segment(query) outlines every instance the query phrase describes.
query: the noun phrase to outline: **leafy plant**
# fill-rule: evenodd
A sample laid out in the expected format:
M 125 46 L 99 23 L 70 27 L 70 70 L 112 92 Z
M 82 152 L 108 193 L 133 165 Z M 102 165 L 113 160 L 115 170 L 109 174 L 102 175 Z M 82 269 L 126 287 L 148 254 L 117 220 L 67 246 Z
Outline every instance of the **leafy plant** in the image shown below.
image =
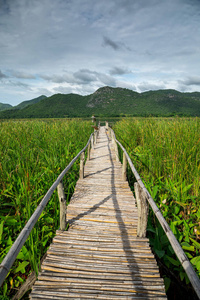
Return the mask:
M 200 200 L 199 196 L 200 180 L 200 156 L 199 154 L 200 142 L 199 126 L 200 122 L 199 118 L 173 118 L 169 119 L 159 118 L 149 118 L 145 119 L 139 118 L 129 118 L 116 123 L 114 129 L 117 137 L 124 146 L 129 154 L 137 170 L 150 193 L 160 209 L 162 213 L 195 269 L 200 277 Z M 153 214 L 150 209 L 147 232 L 154 251 L 160 261 L 172 271 L 179 280 L 187 284 L 189 281 L 169 242 L 160 225 Z M 171 279 L 167 276 L 165 277 L 166 289 L 170 286 Z M 133 184 L 134 180 L 129 171 L 129 181 L 133 190 Z
M 49 188 L 61 172 L 69 163 L 72 159 L 85 145 L 92 130 L 90 123 L 82 120 L 68 120 L 51 119 L 47 120 L 39 120 L 9 121 L 1 122 L 0 131 L 0 155 L 2 159 L 0 163 L 0 208 L 1 212 L 0 221 L 0 263 L 2 261 L 25 224 L 32 214 Z M 44 210 L 26 242 L 22 248 L 3 285 L 0 289 L 0 295 L 3 297 L 9 296 L 9 300 L 19 285 L 25 281 L 29 273 L 34 270 L 38 273 L 38 265 L 42 257 L 46 251 L 55 233 L 59 226 L 59 203 L 56 191 L 52 196 L 47 206 Z M 79 166 L 77 162 L 63 180 L 68 202 L 73 192 L 78 176 Z

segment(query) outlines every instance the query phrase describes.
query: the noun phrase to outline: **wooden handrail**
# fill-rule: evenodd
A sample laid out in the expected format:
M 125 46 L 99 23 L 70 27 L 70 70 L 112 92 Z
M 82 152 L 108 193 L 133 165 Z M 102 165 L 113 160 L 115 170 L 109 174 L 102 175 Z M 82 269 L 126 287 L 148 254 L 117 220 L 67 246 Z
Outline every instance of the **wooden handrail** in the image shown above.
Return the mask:
M 164 231 L 167 236 L 170 243 L 179 260 L 185 271 L 197 295 L 200 300 L 200 281 L 189 260 L 183 250 L 181 246 L 174 235 L 170 227 L 163 216 L 161 212 L 154 201 L 141 179 L 132 162 L 128 154 L 125 149 L 122 145 L 116 138 L 114 131 L 109 127 L 109 131 L 111 132 L 111 135 L 113 142 L 118 144 L 122 150 L 125 155 L 131 169 L 137 181 L 137 182 L 145 195 L 146 195 L 146 199 L 151 207 L 162 227 Z M 116 158 L 118 158 L 118 154 L 116 152 Z
M 61 182 L 65 174 L 68 172 L 75 162 L 81 155 L 81 154 L 85 152 L 91 141 L 93 141 L 93 137 L 94 133 L 92 133 L 86 145 L 73 159 L 68 165 L 61 173 L 56 180 L 52 185 L 45 195 L 36 209 L 22 230 L 9 251 L 6 256 L 2 262 L 0 266 L 0 286 L 1 286 L 3 282 L 14 262 L 21 249 L 28 237 L 31 231 L 36 223 L 54 191 L 59 185 Z M 65 210 L 63 208 L 63 212 L 60 217 L 61 223 L 61 227 L 65 226 L 64 225 L 63 214 L 65 214 Z M 61 201 L 62 197 L 62 193 L 61 191 L 61 196 L 59 196 L 60 203 L 65 201 Z M 59 188 L 59 194 L 60 192 L 60 186 Z

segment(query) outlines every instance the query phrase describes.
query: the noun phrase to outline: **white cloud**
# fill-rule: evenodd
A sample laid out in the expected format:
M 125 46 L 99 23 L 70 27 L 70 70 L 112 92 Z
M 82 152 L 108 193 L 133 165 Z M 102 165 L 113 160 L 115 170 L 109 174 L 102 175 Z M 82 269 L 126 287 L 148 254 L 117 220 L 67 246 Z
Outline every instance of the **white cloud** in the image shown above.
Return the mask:
M 110 74 L 113 75 L 123 75 L 132 73 L 133 72 L 128 69 L 129 68 L 124 67 L 120 67 L 116 66 L 114 67 L 110 70 Z
M 180 80 L 179 83 L 183 85 L 190 86 L 200 86 L 200 76 L 190 76 L 184 79 L 185 80 Z
M 0 71 L 0 80 L 7 77 L 4 73 L 2 73 L 1 69 Z
M 22 71 L 10 70 L 9 72 L 11 77 L 13 77 L 21 79 L 35 79 L 36 77 L 35 75 Z
M 40 90 L 55 93 L 55 89 L 66 91 L 78 92 L 85 94 L 93 92 L 99 87 L 104 85 L 119 86 L 129 86 L 133 89 L 142 90 L 148 88 L 152 89 L 165 87 L 191 91 L 200 89 L 198 82 L 200 63 L 199 57 L 200 41 L 200 2 L 193 0 L 151 0 L 136 1 L 128 0 L 103 0 L 99 1 L 87 0 L 56 0 L 31 1 L 23 0 L 3 0 L 0 14 L 0 39 L 1 59 L 0 82 L 1 96 L 12 104 L 12 99 L 21 97 L 21 101 L 26 100 L 32 91 L 32 98 L 39 96 Z M 192 73 L 192 79 L 187 75 Z
M 166 89 L 167 88 L 165 84 L 162 82 L 158 83 L 160 82 L 142 82 L 137 85 L 137 89 L 140 93 L 141 92 L 152 90 Z
M 105 36 L 104 35 L 103 40 L 102 46 L 106 47 L 106 46 L 110 47 L 114 50 L 116 51 L 121 50 L 127 50 L 131 51 L 131 48 L 126 45 L 122 42 L 118 41 L 115 41 Z

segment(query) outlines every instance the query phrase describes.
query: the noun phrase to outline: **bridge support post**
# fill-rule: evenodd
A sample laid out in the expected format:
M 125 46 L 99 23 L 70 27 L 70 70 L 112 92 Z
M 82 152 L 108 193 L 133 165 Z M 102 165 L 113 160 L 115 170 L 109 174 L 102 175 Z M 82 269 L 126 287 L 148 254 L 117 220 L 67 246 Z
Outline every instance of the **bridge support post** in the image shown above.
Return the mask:
M 60 207 L 60 230 L 64 231 L 66 228 L 66 199 L 64 191 L 64 187 L 62 181 L 58 184 L 57 189 L 59 199 Z
M 126 177 L 127 175 L 126 174 L 127 160 L 125 153 L 123 151 L 123 159 L 122 174 L 122 180 L 125 181 L 126 181 Z
M 83 179 L 84 177 L 84 167 L 85 153 L 83 152 L 81 153 L 80 162 L 80 166 L 79 175 L 80 179 Z
M 138 212 L 138 217 L 137 236 L 140 237 L 146 237 L 146 230 L 147 226 L 148 214 L 149 206 L 146 199 L 146 195 L 142 189 L 136 181 L 134 184 L 134 186 L 135 192 L 137 204 Z

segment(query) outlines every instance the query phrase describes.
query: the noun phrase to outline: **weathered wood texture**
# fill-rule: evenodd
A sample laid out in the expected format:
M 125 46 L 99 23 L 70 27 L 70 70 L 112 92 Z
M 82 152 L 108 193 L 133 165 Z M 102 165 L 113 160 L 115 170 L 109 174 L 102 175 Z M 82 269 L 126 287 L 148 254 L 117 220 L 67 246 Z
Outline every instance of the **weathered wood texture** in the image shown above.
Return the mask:
M 122 164 L 116 160 L 116 155 L 114 146 L 109 139 L 104 127 L 101 127 L 97 142 L 91 150 L 90 159 L 86 163 L 84 170 L 84 179 L 79 179 L 73 196 L 67 210 L 67 219 L 70 225 L 68 231 L 58 231 L 47 253 L 47 257 L 42 265 L 42 269 L 30 295 L 30 299 L 152 299 L 166 299 L 163 279 L 161 279 L 156 261 L 150 249 L 148 238 L 137 238 L 137 226 L 138 220 L 137 209 L 133 195 L 126 181 L 122 180 Z
M 62 181 L 58 184 L 57 188 L 59 200 L 60 208 L 60 228 L 62 231 L 66 229 L 66 199 L 65 195 L 64 190 L 63 182 Z
M 83 179 L 84 177 L 84 165 L 85 155 L 84 151 L 81 155 L 80 162 L 80 168 L 79 173 L 80 179 Z
M 140 237 L 146 237 L 146 232 L 148 217 L 148 204 L 146 199 L 146 195 L 142 189 L 137 182 L 135 182 L 134 187 L 134 189 L 136 197 L 138 212 L 138 217 L 137 236 Z

